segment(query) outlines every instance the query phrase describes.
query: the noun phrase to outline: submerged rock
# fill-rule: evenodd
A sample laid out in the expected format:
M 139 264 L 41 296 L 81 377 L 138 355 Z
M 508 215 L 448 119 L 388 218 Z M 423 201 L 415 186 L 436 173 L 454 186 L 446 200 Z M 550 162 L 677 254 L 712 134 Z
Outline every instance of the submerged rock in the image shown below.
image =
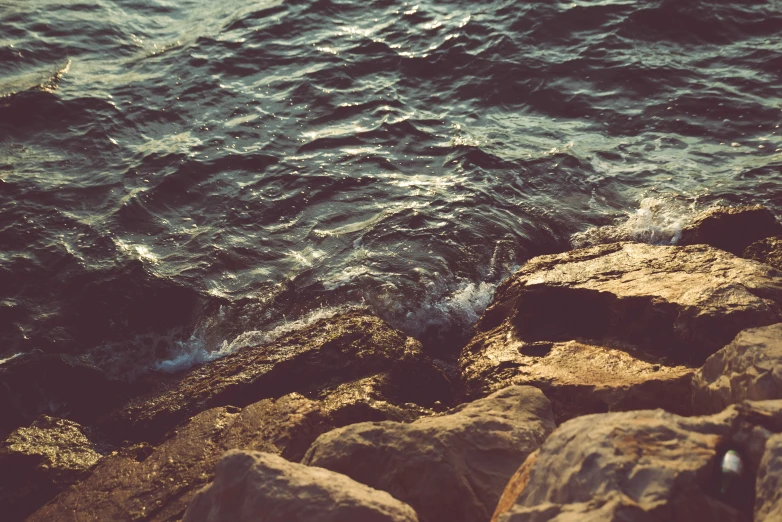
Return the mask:
M 420 343 L 396 330 L 378 318 L 355 312 L 324 320 L 265 345 L 247 348 L 168 380 L 152 393 L 134 399 L 102 422 L 100 426 L 114 438 L 153 441 L 158 440 L 170 429 L 200 411 L 217 406 L 233 406 L 242 407 L 264 398 L 280 397 L 291 392 L 300 392 L 315 397 L 333 397 L 332 390 L 374 376 L 372 387 L 375 396 L 393 403 L 413 402 L 425 406 L 449 399 L 450 385 L 447 379 L 422 352 Z
M 716 207 L 703 212 L 695 217 L 691 224 L 682 230 L 679 245 L 706 244 L 739 255 L 753 242 L 782 233 L 782 226 L 771 211 L 766 207 L 759 205 L 752 206 L 724 207 Z
M 746 327 L 771 324 L 782 320 L 782 274 L 708 246 L 670 247 L 631 243 L 617 243 L 533 258 L 498 288 L 494 300 L 476 325 L 474 337 L 462 351 L 459 362 L 466 398 L 477 397 L 508 384 L 535 384 L 550 394 L 559 417 L 598 411 L 661 407 L 687 414 L 689 395 L 687 366 L 697 366 Z
M 260 520 L 275 522 L 305 521 L 312 522 L 417 522 L 418 518 L 412 508 L 385 492 L 376 490 L 340 474 L 323 469 L 289 462 L 278 456 L 261 452 L 230 451 L 217 464 L 215 481 L 197 494 L 185 514 L 183 522 L 254 522 Z
M 748 246 L 742 253 L 742 257 L 760 262 L 782 271 L 782 236 L 775 237 L 769 237 L 755 242 Z
M 316 439 L 301 463 L 326 468 L 346 475 L 369 486 L 386 491 L 414 508 L 422 521 L 480 522 L 488 520 L 508 479 L 528 454 L 538 448 L 555 426 L 549 402 L 540 391 L 534 388 L 517 386 L 504 389 L 484 399 L 460 406 L 446 415 L 421 419 L 409 424 L 387 422 L 355 424 L 325 433 Z
M 492 520 L 496 522 L 634 521 L 687 522 L 694 520 L 750 521 L 752 516 L 754 497 L 753 484 L 769 433 L 782 431 L 782 400 L 736 404 L 718 415 L 686 418 L 658 410 L 590 415 L 571 420 L 560 426 L 545 442 L 538 453 L 528 458 L 509 482 Z M 731 450 L 742 466 L 732 466 L 730 481 L 726 481 L 720 464 Z M 762 503 L 778 494 L 770 489 L 764 494 Z
M 88 475 L 102 458 L 85 434 L 81 426 L 71 421 L 46 416 L 42 416 L 30 426 L 15 430 L 0 446 L 0 511 L 5 521 L 21 520 L 37 507 L 47 501 L 60 491 Z
M 746 400 L 782 399 L 782 323 L 769 326 L 744 330 L 728 345 L 711 356 L 693 378 L 693 409 L 695 413 L 702 414 L 719 412 L 729 405 Z

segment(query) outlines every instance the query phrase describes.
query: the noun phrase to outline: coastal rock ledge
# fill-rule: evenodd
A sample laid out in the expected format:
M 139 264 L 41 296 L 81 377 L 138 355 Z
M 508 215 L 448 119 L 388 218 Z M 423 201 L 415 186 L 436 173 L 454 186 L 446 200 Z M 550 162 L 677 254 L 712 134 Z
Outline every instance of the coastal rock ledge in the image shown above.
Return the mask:
M 462 400 L 476 398 L 513 383 L 539 387 L 551 399 L 558 421 L 588 413 L 661 407 L 680 414 L 690 414 L 690 381 L 693 371 L 743 329 L 782 322 L 782 273 L 768 266 L 704 245 L 680 247 L 627 243 L 615 243 L 534 258 L 498 287 L 493 301 L 475 327 L 475 335 L 464 348 L 458 361 L 463 381 Z

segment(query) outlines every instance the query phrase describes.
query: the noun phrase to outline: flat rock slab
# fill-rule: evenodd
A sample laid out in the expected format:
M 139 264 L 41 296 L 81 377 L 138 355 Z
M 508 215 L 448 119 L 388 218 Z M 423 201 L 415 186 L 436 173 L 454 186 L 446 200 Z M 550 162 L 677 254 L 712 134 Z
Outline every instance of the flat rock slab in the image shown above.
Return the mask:
M 555 426 L 549 402 L 539 390 L 531 387 L 514 386 L 499 391 L 484 399 L 460 406 L 447 415 L 421 419 L 409 424 L 387 422 L 354 424 L 321 435 L 307 452 L 302 463 L 326 468 L 346 475 L 357 481 L 387 492 L 412 506 L 422 521 L 484 522 L 488 520 L 508 479 L 530 452 L 538 448 Z
M 85 434 L 83 427 L 71 421 L 46 416 L 42 416 L 29 427 L 19 428 L 0 444 L 0 511 L 6 521 L 22 520 L 38 506 L 46 502 L 61 490 L 87 476 L 103 457 Z
M 509 482 L 492 520 L 496 522 L 634 521 L 655 522 L 690 522 L 694 520 L 751 521 L 755 501 L 754 480 L 772 433 L 782 432 L 782 401 L 744 402 L 714 416 L 682 417 L 660 410 L 599 414 L 576 418 L 561 425 L 547 440 L 537 453 L 528 458 Z M 744 464 L 735 481 L 723 472 L 720 463 L 727 450 L 737 451 Z M 770 483 L 768 496 L 764 493 L 761 504 L 776 494 Z
M 562 422 L 576 416 L 593 413 L 661 408 L 680 414 L 689 414 L 691 410 L 691 379 L 695 370 L 687 367 L 666 365 L 648 355 L 573 341 L 525 343 L 517 338 L 509 328 L 500 327 L 474 337 L 461 354 L 462 372 L 466 376 L 465 397 L 472 398 L 483 396 L 511 384 L 533 386 L 542 390 L 551 401 L 556 420 Z
M 702 244 L 707 244 L 738 255 L 753 242 L 782 233 L 782 226 L 777 220 L 774 214 L 766 207 L 759 205 L 752 206 L 716 207 L 698 214 L 689 225 L 682 230 L 679 244 L 683 245 Z
M 412 508 L 388 494 L 359 483 L 345 476 L 325 469 L 293 463 L 273 454 L 233 450 L 227 453 L 218 463 L 214 482 L 199 492 L 185 514 L 183 522 L 286 522 L 297 521 L 320 522 L 417 522 L 418 518 Z
M 740 332 L 732 342 L 707 359 L 702 368 L 698 370 L 693 379 L 693 409 L 695 413 L 702 414 L 719 412 L 729 405 L 746 400 L 759 400 L 782 399 L 782 323 L 769 326 L 749 329 Z
M 437 399 L 446 400 L 449 386 L 446 378 L 421 351 L 420 343 L 392 328 L 377 317 L 356 313 L 350 313 L 321 321 L 266 345 L 244 349 L 170 379 L 152 392 L 132 400 L 99 423 L 101 428 L 115 439 L 153 442 L 161 439 L 167 431 L 201 411 L 218 406 L 242 407 L 262 399 L 278 397 L 294 392 L 315 394 L 344 384 L 383 373 L 385 377 L 380 384 L 386 385 L 389 400 L 431 402 Z M 410 374 L 398 368 L 417 370 Z
M 782 434 L 775 434 L 766 441 L 764 454 L 758 471 L 756 483 L 756 496 L 754 518 L 754 522 L 774 522 L 782 520 Z

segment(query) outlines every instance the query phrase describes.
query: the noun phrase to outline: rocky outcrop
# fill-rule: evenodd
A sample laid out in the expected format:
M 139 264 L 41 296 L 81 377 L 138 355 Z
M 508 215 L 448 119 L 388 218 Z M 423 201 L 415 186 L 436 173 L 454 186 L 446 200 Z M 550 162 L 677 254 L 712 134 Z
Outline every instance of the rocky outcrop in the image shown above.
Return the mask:
M 179 520 L 194 494 L 212 479 L 215 465 L 225 451 L 233 449 L 254 450 L 278 454 L 291 461 L 299 461 L 316 437 L 345 423 L 381 419 L 409 420 L 417 418 L 424 410 L 413 406 L 397 406 L 371 397 L 362 389 L 350 388 L 349 392 L 341 389 L 322 401 L 311 400 L 299 394 L 291 394 L 275 400 L 266 399 L 243 408 L 219 407 L 201 412 L 179 427 L 156 448 L 144 443 L 124 449 L 106 458 L 87 479 L 61 494 L 31 517 L 30 521 L 124 520 L 159 521 Z
M 772 212 L 767 208 L 760 205 L 752 206 L 724 207 L 715 207 L 697 215 L 689 225 L 682 230 L 679 245 L 706 244 L 739 255 L 753 242 L 782 233 L 782 227 Z
M 756 497 L 754 513 L 754 522 L 772 522 L 782 520 L 782 435 L 777 434 L 770 437 L 766 443 L 763 457 L 758 471 L 756 485 Z
M 729 405 L 746 400 L 782 399 L 782 323 L 769 326 L 744 330 L 728 345 L 711 356 L 693 378 L 693 411 L 700 414 L 719 412 Z
M 447 379 L 422 352 L 420 343 L 392 328 L 376 317 L 357 313 L 349 314 L 322 320 L 310 327 L 293 333 L 266 345 L 244 349 L 179 376 L 164 381 L 156 390 L 134 399 L 100 423 L 101 428 L 115 440 L 157 441 L 170 429 L 201 411 L 216 406 L 245 406 L 261 399 L 279 397 L 292 392 L 300 392 L 315 397 L 334 397 L 333 390 L 353 384 L 360 387 L 359 381 L 370 378 L 373 397 L 396 403 L 410 402 L 430 407 L 437 401 L 448 402 L 451 387 Z
M 552 399 L 559 418 L 598 411 L 662 407 L 687 414 L 689 367 L 698 366 L 744 328 L 771 324 L 782 320 L 782 275 L 752 261 L 745 260 L 707 246 L 669 247 L 632 243 L 616 243 L 534 258 L 498 287 L 493 301 L 477 324 L 474 336 L 462 351 L 459 362 L 466 399 L 478 397 L 509 384 L 530 384 L 541 387 Z
M 412 506 L 422 521 L 480 522 L 488 520 L 508 479 L 530 452 L 536 450 L 555 427 L 549 401 L 536 388 L 515 386 L 504 389 L 484 399 L 460 406 L 446 415 L 421 419 L 409 424 L 390 422 L 353 424 L 321 435 L 307 452 L 302 463 L 336 471 L 374 488 L 383 490 Z
M 275 455 L 257 452 L 230 451 L 217 464 L 215 481 L 197 494 L 185 514 L 183 522 L 254 522 L 260 520 L 271 522 L 309 521 L 314 522 L 417 522 L 418 518 L 412 508 L 385 492 L 376 490 L 354 481 L 343 475 L 320 468 L 293 463 Z
M 527 460 L 510 482 L 493 517 L 493 522 L 637 521 L 688 522 L 694 520 L 751 521 L 754 499 L 753 482 L 762 459 L 771 433 L 782 433 L 782 400 L 736 404 L 718 415 L 686 418 L 659 410 L 601 414 L 581 417 L 564 423 L 548 438 L 538 453 Z M 728 450 L 737 451 L 742 461 L 742 469 L 734 476 L 722 470 L 720 463 Z M 759 504 L 763 505 L 777 494 L 771 483 Z
M 782 270 L 782 236 L 770 237 L 755 242 L 748 246 L 742 253 L 742 257 L 760 262 L 769 265 L 778 270 Z
M 12 521 L 24 519 L 33 509 L 47 501 L 64 488 L 84 478 L 98 463 L 102 456 L 88 439 L 80 425 L 70 421 L 46 416 L 42 416 L 30 426 L 17 429 L 4 441 L 0 444 L 0 510 L 3 514 L 3 520 Z

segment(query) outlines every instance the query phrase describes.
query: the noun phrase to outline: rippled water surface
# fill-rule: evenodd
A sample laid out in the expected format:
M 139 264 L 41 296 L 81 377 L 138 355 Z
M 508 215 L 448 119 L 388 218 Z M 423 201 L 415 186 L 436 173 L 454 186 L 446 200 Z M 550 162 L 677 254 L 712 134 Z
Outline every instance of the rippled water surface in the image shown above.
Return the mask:
M 530 256 L 599 240 L 599 227 L 620 224 L 627 236 L 668 243 L 693 211 L 719 203 L 760 202 L 782 211 L 782 1 L 706 1 L 472 2 L 177 0 L 0 0 L 0 359 L 33 349 L 84 354 L 107 367 L 131 353 L 129 365 L 178 369 L 348 307 L 365 306 L 436 349 L 451 344 L 487 305 L 495 284 Z

